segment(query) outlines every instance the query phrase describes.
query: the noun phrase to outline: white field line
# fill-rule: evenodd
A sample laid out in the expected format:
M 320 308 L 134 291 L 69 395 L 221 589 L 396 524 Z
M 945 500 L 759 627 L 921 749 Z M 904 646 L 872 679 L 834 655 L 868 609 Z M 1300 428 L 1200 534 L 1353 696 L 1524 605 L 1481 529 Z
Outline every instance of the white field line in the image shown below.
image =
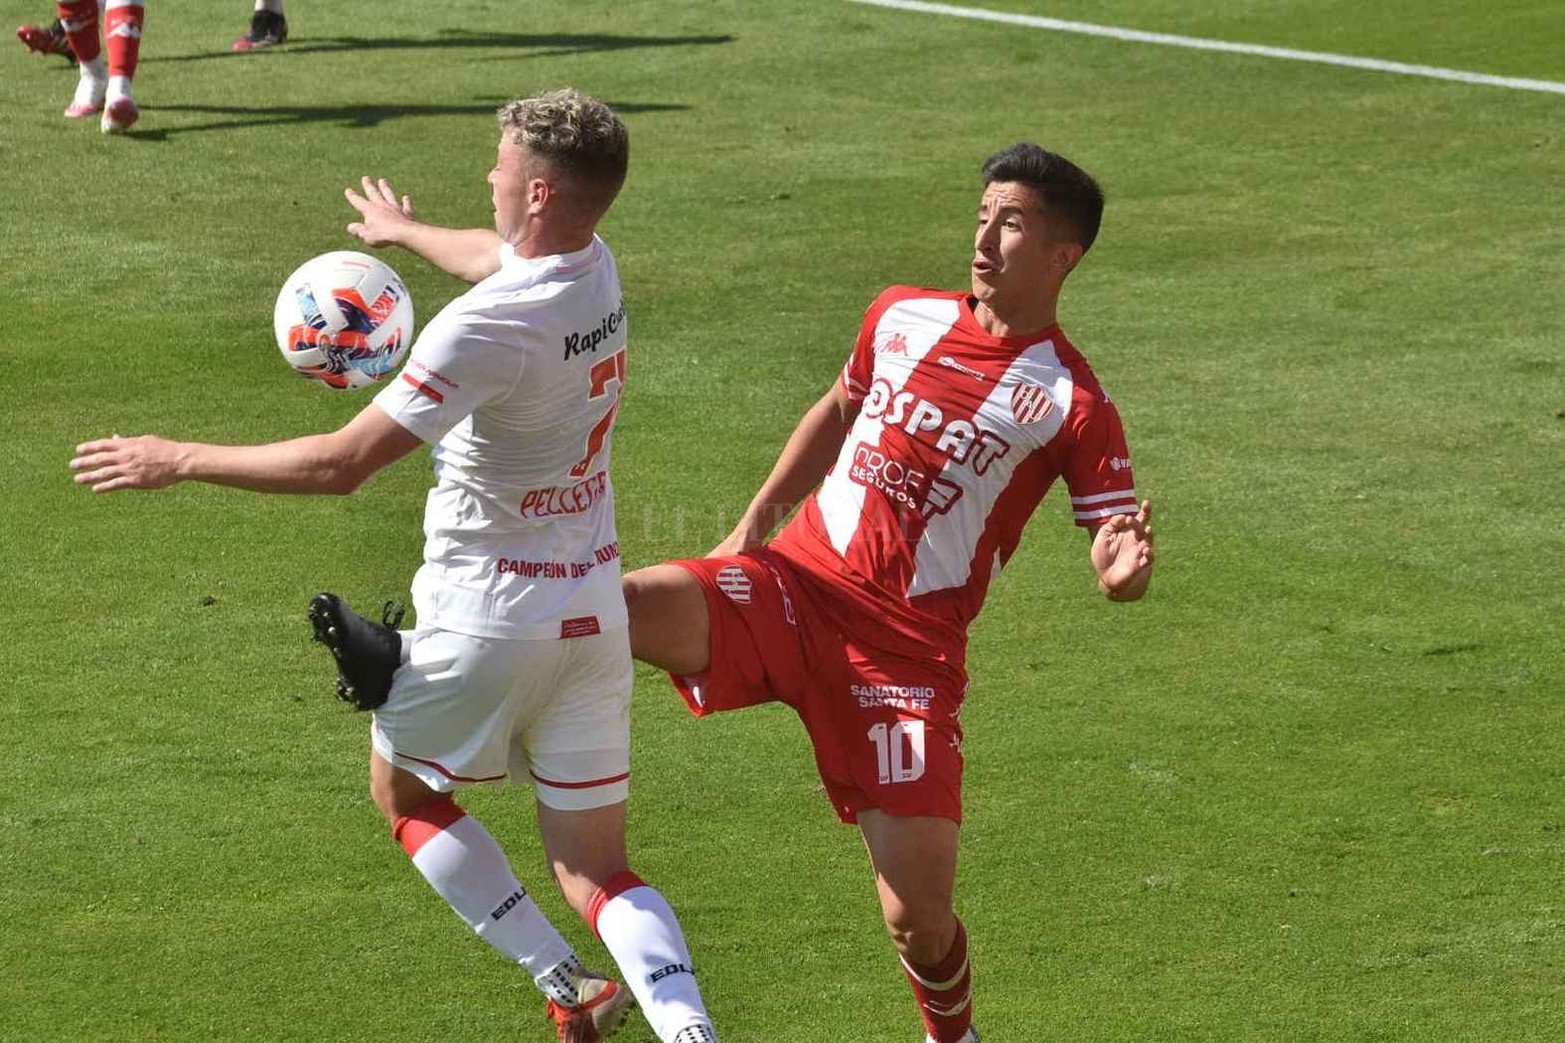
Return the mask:
M 1060 32 L 1111 38 L 1126 41 L 1250 55 L 1339 66 L 1512 89 L 1565 95 L 1565 82 L 1508 77 L 1377 59 L 1151 32 L 1029 15 L 913 0 L 849 0 L 854 3 L 907 11 L 1002 23 Z

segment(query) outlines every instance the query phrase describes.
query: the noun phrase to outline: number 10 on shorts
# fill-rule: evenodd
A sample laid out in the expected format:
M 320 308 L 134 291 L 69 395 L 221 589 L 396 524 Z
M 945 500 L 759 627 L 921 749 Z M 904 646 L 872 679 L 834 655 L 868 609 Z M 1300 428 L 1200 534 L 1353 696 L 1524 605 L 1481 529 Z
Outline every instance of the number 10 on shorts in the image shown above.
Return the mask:
M 878 722 L 871 727 L 867 734 L 876 749 L 879 783 L 883 785 L 916 781 L 925 775 L 925 722 L 920 719 L 898 720 L 894 723 Z

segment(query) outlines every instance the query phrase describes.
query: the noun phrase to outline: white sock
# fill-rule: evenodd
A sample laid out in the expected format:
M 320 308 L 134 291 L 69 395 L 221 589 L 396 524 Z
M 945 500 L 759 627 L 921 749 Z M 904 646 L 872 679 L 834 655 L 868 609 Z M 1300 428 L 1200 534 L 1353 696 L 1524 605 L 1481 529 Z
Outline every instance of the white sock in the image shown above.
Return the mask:
M 717 1043 L 694 973 L 690 954 L 674 911 L 660 892 L 627 873 L 613 878 L 593 899 L 590 922 L 615 960 L 656 1035 L 665 1043 Z
M 435 800 L 398 820 L 392 832 L 424 877 L 482 939 L 530 972 L 541 989 L 560 1002 L 576 1002 L 573 980 L 570 989 L 552 987 L 556 979 L 572 979 L 581 973 L 572 947 L 547 920 L 514 875 L 501 848 L 488 831 L 450 800 Z
M 106 64 L 101 55 L 91 61 L 80 64 L 78 83 L 73 98 L 73 105 L 84 105 L 101 104 L 104 97 L 108 76 Z
M 110 102 L 123 97 L 129 97 L 131 92 L 131 79 L 123 75 L 112 75 L 108 77 L 107 98 Z
M 283 0 L 256 0 L 254 8 L 254 11 L 258 12 L 265 11 L 281 15 L 284 13 L 283 8 Z

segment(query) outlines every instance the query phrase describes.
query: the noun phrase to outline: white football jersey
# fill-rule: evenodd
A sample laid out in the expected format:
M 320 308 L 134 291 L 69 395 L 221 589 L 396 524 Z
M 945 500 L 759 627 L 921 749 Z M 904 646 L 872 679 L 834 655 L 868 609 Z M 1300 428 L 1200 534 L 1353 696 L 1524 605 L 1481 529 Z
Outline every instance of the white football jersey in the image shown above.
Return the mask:
M 626 315 L 615 262 L 607 246 L 596 236 L 585 250 L 528 260 L 501 246 L 501 269 L 449 304 L 422 330 L 400 375 L 377 394 L 374 402 L 396 422 L 434 447 L 436 485 L 427 498 L 425 560 L 412 585 L 419 622 L 474 636 L 512 638 L 577 637 L 627 625 L 609 471 L 612 428 L 625 379 Z

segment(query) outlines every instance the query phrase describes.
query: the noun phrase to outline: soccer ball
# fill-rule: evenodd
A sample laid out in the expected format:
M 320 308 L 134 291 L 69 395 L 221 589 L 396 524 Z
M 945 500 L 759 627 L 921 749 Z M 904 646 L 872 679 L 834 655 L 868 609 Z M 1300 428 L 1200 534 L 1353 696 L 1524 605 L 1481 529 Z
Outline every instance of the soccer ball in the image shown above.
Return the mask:
M 397 273 L 380 260 L 355 251 L 335 251 L 312 258 L 291 274 L 279 293 L 274 310 L 274 333 L 283 356 L 298 373 L 334 390 L 348 390 L 376 385 L 399 366 L 411 345 L 414 322 L 411 297 Z

